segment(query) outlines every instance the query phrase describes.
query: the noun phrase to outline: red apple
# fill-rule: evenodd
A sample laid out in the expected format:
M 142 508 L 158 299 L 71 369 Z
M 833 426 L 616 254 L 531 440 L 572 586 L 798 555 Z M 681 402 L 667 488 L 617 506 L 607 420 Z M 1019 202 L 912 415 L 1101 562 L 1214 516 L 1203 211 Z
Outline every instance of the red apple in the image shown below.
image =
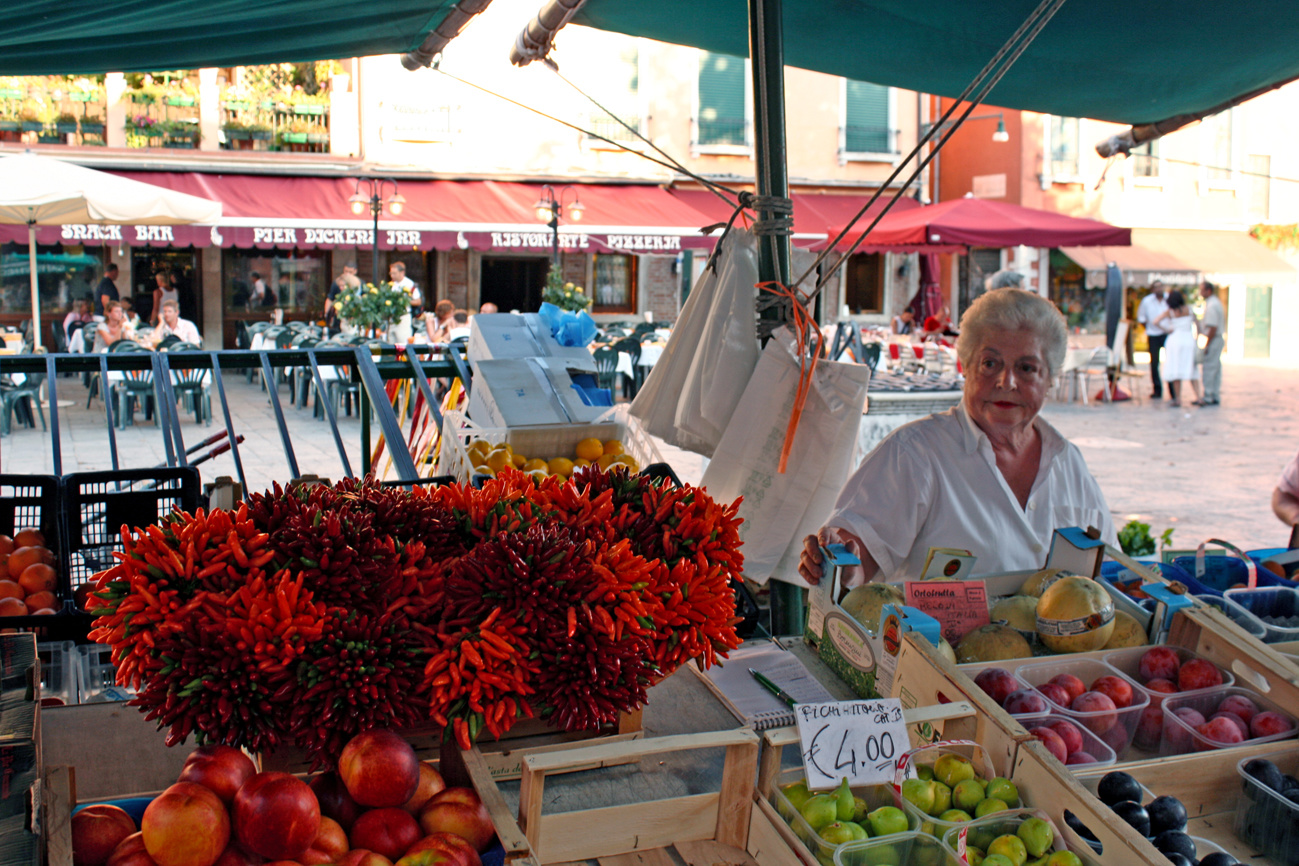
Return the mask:
M 329 817 L 338 822 L 344 830 L 349 832 L 355 820 L 364 810 L 349 794 L 340 776 L 334 771 L 328 771 L 312 777 L 308 784 L 317 797 L 322 816 Z
M 1204 738 L 1196 741 L 1196 750 L 1211 750 L 1243 742 L 1245 738 L 1241 731 L 1239 720 L 1216 717 L 1195 728 L 1196 732 Z
M 269 859 L 293 858 L 307 849 L 316 837 L 320 826 L 320 809 L 315 795 L 305 783 L 286 773 L 264 772 L 252 776 L 237 792 L 233 805 L 234 827 L 240 843 L 244 848 Z
M 246 851 L 239 845 L 237 839 L 232 839 L 225 850 L 213 866 L 259 866 L 266 862 L 264 858 Z
M 1251 737 L 1268 737 L 1293 731 L 1295 726 L 1293 721 L 1280 713 L 1272 711 L 1264 711 L 1256 714 L 1251 718 L 1249 726 Z
M 1110 730 L 1117 724 L 1117 708 L 1110 697 L 1100 692 L 1088 691 L 1079 696 L 1070 706 L 1073 711 L 1079 713 L 1088 713 L 1087 717 L 1079 720 L 1094 733 L 1101 735 Z
M 1145 683 L 1152 679 L 1160 678 L 1172 681 L 1176 681 L 1181 663 L 1180 657 L 1176 651 L 1168 647 L 1161 646 L 1151 648 L 1144 653 L 1139 661 L 1138 670 L 1140 680 Z
M 1004 705 L 1005 700 L 1011 693 L 1023 688 L 1018 680 L 1007 670 L 997 667 L 991 667 L 980 671 L 974 679 L 975 684 L 999 705 Z
M 1096 763 L 1097 759 L 1087 751 L 1080 750 L 1070 754 L 1065 761 L 1066 765 L 1074 765 Z
M 1046 727 L 1035 727 L 1027 730 L 1030 734 L 1040 741 L 1053 756 L 1062 763 L 1066 762 L 1068 754 L 1064 742 L 1056 732 Z
M 1045 698 L 1060 707 L 1067 707 L 1071 704 L 1072 700 L 1070 693 L 1066 688 L 1058 684 L 1049 682 L 1037 687 L 1037 691 Z
M 123 840 L 114 850 L 107 860 L 106 866 L 158 866 L 157 862 L 147 853 L 141 832 L 136 832 Z
M 406 866 L 432 866 L 445 863 L 449 866 L 482 866 L 482 862 L 477 851 L 467 842 L 457 835 L 449 833 L 434 833 L 420 839 L 408 849 L 402 862 L 422 853 L 434 853 L 442 856 L 434 858 L 418 857 Z
M 421 762 L 419 766 L 420 780 L 416 791 L 403 807 L 413 816 L 418 816 L 419 812 L 431 797 L 445 789 L 445 782 L 439 771 L 428 762 Z
M 354 849 L 349 851 L 338 861 L 337 866 L 393 866 L 393 862 L 387 858 L 366 849 Z
M 1221 672 L 1215 664 L 1202 659 L 1192 659 L 1181 666 L 1176 679 L 1180 691 L 1187 691 L 1220 686 L 1223 682 Z
M 230 839 L 230 821 L 225 805 L 210 789 L 192 782 L 177 782 L 148 804 L 141 821 L 141 830 L 147 852 L 161 866 L 212 866 L 225 849 Z
M 1058 685 L 1066 689 L 1069 695 L 1069 701 L 1061 706 L 1068 706 L 1080 695 L 1086 690 L 1084 685 L 1081 679 L 1071 674 L 1060 674 L 1047 681 L 1051 684 Z
M 1118 676 L 1108 675 L 1097 678 L 1092 684 L 1092 691 L 1099 692 L 1108 696 L 1117 708 L 1123 709 L 1131 706 L 1133 701 L 1133 690 L 1130 684 Z
M 1042 725 L 1051 729 L 1059 736 L 1065 746 L 1067 756 L 1083 749 L 1084 743 L 1083 737 L 1077 726 L 1072 722 L 1062 719 L 1053 719 Z
M 89 806 L 78 811 L 71 819 L 71 832 L 74 866 L 103 866 L 116 848 L 123 840 L 137 831 L 134 820 L 120 807 L 105 804 Z
M 337 822 L 323 815 L 320 820 L 320 828 L 310 847 L 295 858 L 303 866 L 321 866 L 334 863 L 348 851 L 350 846 L 347 834 Z
M 241 786 L 256 773 L 256 768 L 251 759 L 239 749 L 225 745 L 204 745 L 192 752 L 185 762 L 179 777 L 179 781 L 193 782 L 209 788 L 228 806 Z
M 1021 689 L 1010 694 L 1006 699 L 1003 706 L 1008 713 L 1015 714 L 1024 714 L 1043 713 L 1049 708 L 1043 697 L 1034 690 L 1030 689 Z
M 1259 711 L 1257 703 L 1242 695 L 1234 694 L 1226 697 L 1218 704 L 1217 711 L 1233 713 L 1242 719 L 1247 725 Z
M 373 809 L 361 815 L 354 824 L 350 836 L 352 847 L 364 848 L 394 860 L 400 859 L 409 847 L 421 837 L 420 825 L 404 809 L 393 807 Z
M 403 806 L 415 793 L 420 782 L 419 761 L 414 750 L 405 739 L 393 732 L 384 730 L 370 730 L 357 735 L 344 748 L 339 759 L 338 772 L 352 797 L 360 805 L 375 807 L 390 807 Z
M 475 791 L 469 788 L 447 788 L 430 799 L 421 811 L 419 817 L 419 826 L 428 835 L 439 832 L 448 832 L 461 836 L 481 854 L 490 847 L 495 836 L 495 828 L 487 811 Z

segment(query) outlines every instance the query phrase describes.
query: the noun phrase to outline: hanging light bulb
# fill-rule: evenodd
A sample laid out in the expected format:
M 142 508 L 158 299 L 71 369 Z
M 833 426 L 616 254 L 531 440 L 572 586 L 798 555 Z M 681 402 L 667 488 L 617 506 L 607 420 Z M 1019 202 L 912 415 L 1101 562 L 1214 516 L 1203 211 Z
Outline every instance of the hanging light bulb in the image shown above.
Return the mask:
M 1009 141 L 1010 138 L 1005 126 L 1003 117 L 999 116 L 997 128 L 992 137 L 993 142 L 1003 143 Z
M 584 211 L 584 207 L 580 201 L 575 198 L 574 202 L 568 206 L 567 213 L 568 219 L 572 222 L 580 222 Z

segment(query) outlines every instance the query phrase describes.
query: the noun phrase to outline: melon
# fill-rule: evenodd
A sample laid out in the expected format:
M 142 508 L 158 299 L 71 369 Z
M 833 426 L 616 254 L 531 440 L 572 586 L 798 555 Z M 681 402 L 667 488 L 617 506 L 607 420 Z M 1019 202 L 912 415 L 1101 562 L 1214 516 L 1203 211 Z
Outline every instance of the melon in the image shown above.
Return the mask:
M 1055 653 L 1087 652 L 1101 649 L 1109 642 L 1115 629 L 1113 600 L 1102 586 L 1094 580 L 1077 576 L 1065 576 L 1050 584 L 1043 592 L 1036 605 L 1037 630 L 1042 643 Z
M 987 662 L 1018 658 L 1026 658 L 1032 655 L 1031 647 L 1019 632 L 1008 626 L 996 624 L 987 624 L 974 629 L 965 635 L 956 648 L 957 663 Z
M 1115 649 L 1142 646 L 1148 645 L 1149 641 L 1145 630 L 1134 617 L 1123 611 L 1116 610 L 1115 615 L 1113 634 L 1103 649 Z
M 1036 613 L 1037 599 L 1026 596 L 1012 596 L 1000 600 L 992 608 L 989 613 L 989 618 L 992 623 L 998 623 L 1008 625 L 1025 635 L 1026 639 L 1036 635 Z
M 1040 597 L 1045 587 L 1049 585 L 1060 577 L 1070 574 L 1058 568 L 1046 568 L 1035 573 L 1026 580 L 1017 593 L 1022 596 Z
M 841 608 L 872 633 L 878 632 L 882 609 L 885 604 L 904 604 L 905 596 L 902 590 L 895 586 L 883 583 L 868 583 L 851 589 L 840 603 Z
M 955 651 L 948 641 L 944 638 L 940 637 L 937 649 L 939 655 L 946 659 L 953 665 L 957 663 Z

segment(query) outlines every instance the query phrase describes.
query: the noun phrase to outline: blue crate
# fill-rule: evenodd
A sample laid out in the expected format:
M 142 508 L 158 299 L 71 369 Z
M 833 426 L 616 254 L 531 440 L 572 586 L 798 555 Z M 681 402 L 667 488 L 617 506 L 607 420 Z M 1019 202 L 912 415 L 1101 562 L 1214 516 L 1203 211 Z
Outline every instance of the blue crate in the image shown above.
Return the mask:
M 1193 595 L 1212 595 L 1221 596 L 1223 592 L 1236 584 L 1245 584 L 1248 579 L 1248 570 L 1243 560 L 1235 556 L 1214 554 L 1205 556 L 1205 574 L 1202 580 L 1196 578 L 1196 556 L 1177 556 L 1172 563 L 1186 573 L 1185 582 Z M 1282 586 L 1288 585 L 1292 583 L 1263 569 L 1257 569 L 1256 585 L 1261 587 Z

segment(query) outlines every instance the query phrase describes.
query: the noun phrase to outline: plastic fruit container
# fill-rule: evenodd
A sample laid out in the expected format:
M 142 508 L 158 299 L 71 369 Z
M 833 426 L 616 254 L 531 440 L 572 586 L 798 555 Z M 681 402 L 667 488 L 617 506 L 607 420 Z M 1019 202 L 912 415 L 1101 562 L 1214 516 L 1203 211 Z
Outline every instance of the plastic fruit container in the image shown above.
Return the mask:
M 1163 730 L 1160 743 L 1160 756 L 1166 756 L 1261 744 L 1294 738 L 1299 732 L 1299 724 L 1293 716 L 1271 701 L 1247 689 L 1235 686 L 1222 688 L 1190 696 L 1168 695 L 1163 704 Z M 1259 712 L 1270 711 L 1278 713 L 1290 722 L 1290 727 L 1287 731 L 1265 736 L 1247 737 L 1241 742 L 1227 744 L 1210 739 L 1198 732 L 1184 720 L 1174 714 L 1177 709 L 1187 707 L 1195 710 L 1208 720 L 1221 702 L 1233 694 L 1247 698 L 1257 706 Z
M 804 771 L 800 768 L 792 768 L 781 773 L 768 797 L 771 804 L 809 850 L 823 866 L 830 866 L 835 860 L 836 850 L 849 843 L 833 844 L 820 837 L 785 795 L 782 788 L 805 779 Z M 897 806 L 894 787 L 890 783 L 852 788 L 854 795 L 862 798 L 867 803 L 868 811 L 884 806 Z M 908 831 L 917 830 L 919 822 L 912 813 L 905 811 L 908 821 Z M 871 837 L 883 839 L 892 838 L 901 834 L 890 834 L 889 836 Z M 813 793 L 828 793 L 826 790 Z M 869 832 L 868 823 L 864 828 Z
M 1085 773 L 1089 774 L 1098 771 L 1106 771 L 1117 762 L 1117 755 L 1111 747 L 1076 718 L 1057 712 L 1035 720 L 1024 722 L 1025 727 L 1034 727 L 1043 723 L 1059 719 L 1074 723 L 1082 737 L 1083 743 L 1082 750 L 1096 758 L 1096 762 L 1083 764 L 1066 764 L 1066 768 L 1076 775 Z
M 1171 695 L 1148 689 L 1142 684 L 1139 669 L 1141 660 L 1147 651 L 1157 648 L 1156 646 L 1141 646 L 1112 651 L 1103 656 L 1102 660 L 1118 670 L 1131 680 L 1137 683 L 1155 703 Z M 1215 665 L 1223 679 L 1220 685 L 1171 693 L 1183 697 L 1234 685 L 1235 680 L 1233 674 L 1219 665 Z M 1207 661 L 1204 657 L 1190 650 L 1174 645 L 1157 645 L 1172 650 L 1178 655 L 1180 665 L 1195 659 Z
M 1280 863 L 1294 863 L 1299 852 L 1299 805 L 1276 791 L 1266 787 L 1244 771 L 1245 764 L 1254 759 L 1266 759 L 1275 764 L 1282 774 L 1294 776 L 1299 772 L 1299 751 L 1288 750 L 1254 755 L 1237 762 L 1237 770 L 1242 780 L 1241 793 L 1237 800 L 1234 822 L 1234 834 L 1252 848 Z
M 1133 696 L 1131 706 L 1114 710 L 1082 711 L 1060 706 L 1047 699 L 1055 712 L 1071 720 L 1077 721 L 1088 728 L 1114 751 L 1117 760 L 1123 760 L 1136 732 L 1142 714 L 1149 704 L 1148 694 L 1137 682 L 1109 664 L 1095 658 L 1075 658 L 1025 664 L 1016 669 L 1016 675 L 1037 689 L 1058 675 L 1069 674 L 1078 677 L 1087 689 L 1101 676 L 1116 676 L 1125 681 L 1132 687 Z
M 1253 589 L 1229 589 L 1224 594 L 1224 605 L 1234 619 L 1255 623 L 1263 628 L 1264 633 L 1261 639 L 1265 642 L 1272 643 L 1299 640 L 1299 590 L 1292 587 L 1266 587 L 1260 586 Z
M 833 866 L 965 866 L 949 847 L 930 835 L 918 831 L 873 839 L 845 843 L 835 852 Z
M 1193 598 L 1207 606 L 1212 607 L 1220 611 L 1240 627 L 1261 641 L 1266 633 L 1266 627 L 1254 617 L 1245 613 L 1236 605 L 1228 608 L 1223 597 L 1211 595 L 1197 595 Z
M 933 765 L 943 754 L 957 754 L 969 759 L 975 767 L 978 777 L 986 781 L 998 776 L 998 772 L 992 763 L 986 750 L 975 743 L 961 744 L 942 741 L 935 744 L 915 749 L 908 753 L 909 761 L 905 773 L 899 772 L 897 778 L 896 804 L 901 806 L 916 821 L 918 830 L 940 839 L 952 828 L 968 823 L 963 821 L 951 822 L 929 815 L 901 796 L 900 789 L 904 779 L 917 777 L 916 766 L 920 764 Z
M 1034 809 L 1021 808 L 994 813 L 949 829 L 943 837 L 943 843 L 962 859 L 967 847 L 976 847 L 986 852 L 988 845 L 996 838 L 1003 835 L 1016 835 L 1020 825 L 1031 818 L 1042 818 L 1052 827 L 1054 839 L 1049 851 L 1065 851 L 1068 847 L 1059 830 L 1046 814 Z
M 1015 670 L 1021 662 L 1014 660 L 1004 660 L 993 662 L 979 662 L 957 665 L 957 669 L 966 674 L 972 681 L 983 671 L 989 668 L 1001 668 L 1011 674 L 1017 681 L 1020 689 L 1028 689 L 1032 687 L 1016 675 Z M 1048 709 L 1034 713 L 1009 714 L 1026 727 L 1031 720 L 1045 718 L 1050 714 L 1049 706 Z

